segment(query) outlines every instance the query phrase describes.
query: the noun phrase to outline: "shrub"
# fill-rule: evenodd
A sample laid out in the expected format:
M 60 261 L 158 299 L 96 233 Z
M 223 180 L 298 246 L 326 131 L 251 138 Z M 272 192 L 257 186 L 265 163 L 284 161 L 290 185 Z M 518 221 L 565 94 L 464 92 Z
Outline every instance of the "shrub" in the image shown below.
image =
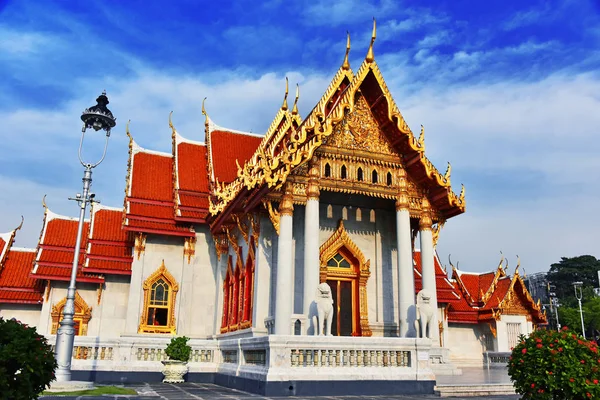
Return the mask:
M 26 325 L 14 319 L 6 320 L 0 317 L 0 397 L 8 399 L 21 400 L 37 399 L 39 395 L 55 378 L 54 373 L 57 367 L 53 352 L 45 337 L 38 334 L 35 328 Z
M 513 349 L 508 366 L 508 372 L 517 392 L 522 395 L 522 399 L 549 400 L 557 400 L 600 399 L 600 357 L 596 343 L 587 341 L 565 327 L 561 332 L 542 330 L 535 331 L 528 337 L 521 335 L 519 344 Z
M 182 337 L 172 337 L 171 341 L 165 350 L 165 352 L 171 360 L 184 361 L 188 361 L 190 357 L 191 351 L 191 347 L 187 343 L 189 340 L 189 338 L 184 336 Z

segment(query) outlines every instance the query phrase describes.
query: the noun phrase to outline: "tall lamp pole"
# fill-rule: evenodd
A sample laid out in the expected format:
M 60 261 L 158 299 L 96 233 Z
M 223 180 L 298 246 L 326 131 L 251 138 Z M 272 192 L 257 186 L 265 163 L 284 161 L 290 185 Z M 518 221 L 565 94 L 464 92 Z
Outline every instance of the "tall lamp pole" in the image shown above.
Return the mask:
M 582 330 L 583 338 L 586 339 L 584 320 L 582 309 L 582 303 L 581 301 L 583 296 L 582 295 L 582 288 L 583 282 L 574 282 L 573 284 L 575 292 L 575 295 L 578 301 L 581 321 Z
M 106 153 L 111 130 L 116 124 L 116 119 L 107 107 L 108 99 L 105 91 L 96 99 L 97 104 L 85 110 L 82 114 L 83 128 L 78 152 L 79 160 L 84 168 L 83 185 L 83 194 L 77 194 L 75 198 L 70 198 L 78 203 L 80 210 L 79 221 L 69 286 L 67 292 L 67 297 L 63 312 L 63 317 L 57 332 L 55 354 L 58 366 L 55 374 L 57 382 L 66 382 L 71 380 L 71 362 L 74 340 L 74 324 L 76 281 L 81 243 L 84 224 L 84 220 L 87 204 L 93 202 L 95 195 L 90 190 L 92 179 L 92 169 L 96 167 L 104 160 Z M 94 163 L 85 162 L 82 158 L 82 150 L 85 133 L 88 128 L 97 131 L 104 130 L 107 134 L 101 159 Z

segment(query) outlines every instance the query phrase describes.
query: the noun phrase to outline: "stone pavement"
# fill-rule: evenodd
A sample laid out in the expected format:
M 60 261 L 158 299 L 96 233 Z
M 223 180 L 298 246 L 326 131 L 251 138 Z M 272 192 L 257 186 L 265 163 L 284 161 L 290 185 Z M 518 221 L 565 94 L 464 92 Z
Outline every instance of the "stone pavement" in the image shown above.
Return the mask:
M 204 384 L 186 383 L 177 385 L 154 383 L 155 384 L 137 385 L 128 386 L 138 391 L 139 396 L 109 396 L 109 395 L 94 397 L 72 396 L 74 397 L 58 396 L 43 396 L 39 399 L 46 400 L 120 400 L 195 400 L 207 400 L 211 399 L 220 400 L 245 400 L 249 399 L 260 400 L 275 399 L 272 397 L 266 397 L 239 391 L 211 384 Z M 421 395 L 403 396 L 400 394 L 397 396 L 362 396 L 318 397 L 280 397 L 277 399 L 314 400 L 339 400 L 348 399 L 357 400 L 361 399 L 368 400 L 406 400 L 439 399 L 439 397 L 434 395 Z M 468 397 L 469 400 L 518 400 L 519 396 L 509 396 Z

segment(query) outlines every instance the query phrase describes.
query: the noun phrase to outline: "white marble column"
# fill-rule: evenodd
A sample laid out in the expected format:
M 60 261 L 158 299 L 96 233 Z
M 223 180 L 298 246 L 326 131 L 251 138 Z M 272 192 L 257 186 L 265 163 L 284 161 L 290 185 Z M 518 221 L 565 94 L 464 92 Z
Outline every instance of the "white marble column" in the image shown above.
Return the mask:
M 396 225 L 398 277 L 399 325 L 399 336 L 402 337 L 414 336 L 415 304 L 415 295 L 414 274 L 409 206 L 408 190 L 405 171 L 401 170 L 398 183 L 399 189 L 399 193 L 396 202 Z
M 313 335 L 315 328 L 313 324 L 313 318 L 316 314 L 316 304 L 314 301 L 316 291 L 320 281 L 319 229 L 319 168 L 313 163 L 309 170 L 309 181 L 306 190 L 307 199 L 305 211 L 304 258 L 304 275 L 303 312 L 307 317 L 307 335 Z
M 216 335 L 220 334 L 221 324 L 222 326 L 223 310 L 223 303 L 224 299 L 223 294 L 223 284 L 226 276 L 229 253 L 228 252 L 229 248 L 226 236 L 224 233 L 214 234 L 215 249 L 217 254 L 217 262 L 215 268 L 215 281 L 216 285 L 214 319 L 214 334 Z
M 279 234 L 277 255 L 278 259 L 277 265 L 276 284 L 275 316 L 274 333 L 278 335 L 291 335 L 291 318 L 293 307 L 294 286 L 292 277 L 293 273 L 293 213 L 292 190 L 291 182 L 285 185 L 285 192 L 282 198 L 279 209 L 280 216 L 279 227 Z
M 424 198 L 422 204 L 422 213 L 419 225 L 419 230 L 421 253 L 422 279 L 423 289 L 428 290 L 431 295 L 430 303 L 436 308 L 431 323 L 430 336 L 432 340 L 432 346 L 439 346 L 439 326 L 438 309 L 435 272 L 434 259 L 433 239 L 432 234 L 432 222 L 430 214 L 430 208 L 428 199 Z

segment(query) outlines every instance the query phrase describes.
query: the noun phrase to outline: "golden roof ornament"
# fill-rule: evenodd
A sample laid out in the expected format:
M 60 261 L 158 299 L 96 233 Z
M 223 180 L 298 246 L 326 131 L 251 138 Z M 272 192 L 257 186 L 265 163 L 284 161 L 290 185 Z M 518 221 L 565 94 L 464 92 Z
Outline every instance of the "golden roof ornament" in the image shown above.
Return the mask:
M 347 39 L 346 50 L 344 60 L 342 65 L 342 69 L 345 70 L 350 70 L 349 56 L 350 46 L 350 36 L 348 31 L 347 33 Z
M 281 107 L 282 110 L 285 111 L 288 109 L 287 98 L 289 90 L 288 83 L 288 79 L 286 76 L 286 86 L 284 98 L 283 103 Z
M 521 264 L 519 255 L 517 255 L 517 265 L 515 269 L 515 274 L 517 275 L 519 274 L 518 269 L 519 271 L 520 264 Z
M 444 175 L 444 178 L 447 183 L 451 182 L 450 181 L 451 171 L 452 169 L 451 164 L 452 163 L 448 162 L 447 169 Z
M 417 144 L 422 150 L 423 152 L 425 147 L 424 138 L 424 127 L 425 126 L 421 125 L 421 129 Z
M 459 197 L 459 201 L 461 204 L 464 203 L 465 197 L 465 188 L 464 184 L 461 184 L 461 191 Z
M 375 60 L 374 59 L 373 45 L 376 38 L 376 21 L 374 17 L 373 20 L 373 27 L 372 36 L 368 51 L 366 58 L 367 63 L 371 63 Z
M 48 207 L 46 203 L 46 195 L 47 197 L 46 193 L 43 197 L 42 201 L 42 205 L 44 208 L 46 212 L 48 209 Z
M 24 222 L 24 218 L 22 215 L 21 218 L 22 219 L 20 225 L 13 231 L 15 232 L 19 230 L 21 230 L 22 227 Z
M 175 128 L 172 122 L 172 117 L 173 111 L 171 111 L 169 115 L 169 127 L 171 128 L 172 132 L 172 137 L 174 138 L 176 134 L 177 133 Z
M 293 116 L 298 114 L 298 109 L 297 104 L 299 97 L 299 84 L 297 84 L 296 87 L 296 92 L 295 99 L 292 111 Z

